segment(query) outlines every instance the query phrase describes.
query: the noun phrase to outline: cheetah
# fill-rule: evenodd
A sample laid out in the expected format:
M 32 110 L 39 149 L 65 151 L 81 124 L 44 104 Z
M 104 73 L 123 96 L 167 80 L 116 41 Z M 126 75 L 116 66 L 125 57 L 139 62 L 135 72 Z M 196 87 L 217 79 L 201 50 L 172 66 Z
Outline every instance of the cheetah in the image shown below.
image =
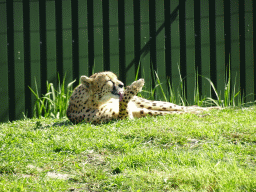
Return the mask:
M 102 72 L 96 73 L 89 77 L 85 76 L 80 77 L 81 84 L 75 88 L 70 98 L 66 115 L 70 121 L 75 124 L 82 122 L 89 122 L 94 124 L 105 123 L 114 120 L 128 118 L 138 118 L 150 115 L 150 116 L 163 115 L 175 113 L 182 113 L 192 111 L 205 110 L 205 108 L 193 107 L 187 107 L 179 106 L 175 104 L 167 102 L 146 100 L 146 99 L 136 96 L 142 89 L 144 85 L 144 79 L 140 79 L 135 81 L 124 89 L 124 84 L 120 81 L 114 73 L 106 71 L 108 72 Z

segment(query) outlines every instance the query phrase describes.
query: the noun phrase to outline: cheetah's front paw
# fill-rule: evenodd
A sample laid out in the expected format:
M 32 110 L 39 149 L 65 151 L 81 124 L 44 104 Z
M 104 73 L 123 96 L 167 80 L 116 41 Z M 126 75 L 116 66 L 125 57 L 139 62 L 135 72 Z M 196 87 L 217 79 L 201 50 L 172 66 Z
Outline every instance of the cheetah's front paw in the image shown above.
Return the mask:
M 140 79 L 134 82 L 129 86 L 126 87 L 124 94 L 124 96 L 132 98 L 132 96 L 138 95 L 136 94 L 141 91 L 144 84 L 144 79 Z
M 141 91 L 141 90 L 144 85 L 144 78 L 143 80 L 142 78 L 138 80 L 133 82 L 131 85 L 131 88 L 136 90 L 136 89 L 140 91 Z

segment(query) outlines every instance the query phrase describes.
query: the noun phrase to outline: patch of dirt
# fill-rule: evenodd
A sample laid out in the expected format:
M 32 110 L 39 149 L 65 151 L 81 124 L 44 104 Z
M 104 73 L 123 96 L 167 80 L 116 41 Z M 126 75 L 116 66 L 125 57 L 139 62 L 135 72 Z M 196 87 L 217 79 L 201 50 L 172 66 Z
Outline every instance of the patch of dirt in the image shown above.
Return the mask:
M 66 180 L 70 178 L 71 176 L 67 174 L 63 174 L 52 172 L 48 172 L 46 176 L 50 177 L 51 178 L 61 179 Z
M 73 177 L 71 176 L 73 175 L 65 174 L 58 173 L 52 172 L 47 172 L 46 176 L 50 178 L 54 178 L 59 179 L 67 180 Z M 31 169 L 34 169 L 38 171 L 38 172 L 42 172 L 44 170 L 41 168 L 37 167 L 33 165 L 28 165 L 27 167 Z M 22 177 L 25 178 L 31 177 L 31 175 L 23 174 L 22 173 Z

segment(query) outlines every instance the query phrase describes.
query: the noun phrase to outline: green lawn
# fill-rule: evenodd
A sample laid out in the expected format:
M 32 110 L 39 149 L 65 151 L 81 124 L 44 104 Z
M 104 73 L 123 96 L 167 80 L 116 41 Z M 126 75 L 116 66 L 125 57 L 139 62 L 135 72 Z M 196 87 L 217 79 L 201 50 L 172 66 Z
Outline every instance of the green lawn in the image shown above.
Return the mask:
M 37 119 L 29 119 L 0 124 L 0 191 L 256 191 L 256 105 L 248 108 L 215 110 L 198 115 L 192 114 L 161 116 L 155 118 L 149 117 L 133 120 L 125 120 L 97 126 L 86 124 L 73 125 L 66 119 L 60 120 L 47 118 Z

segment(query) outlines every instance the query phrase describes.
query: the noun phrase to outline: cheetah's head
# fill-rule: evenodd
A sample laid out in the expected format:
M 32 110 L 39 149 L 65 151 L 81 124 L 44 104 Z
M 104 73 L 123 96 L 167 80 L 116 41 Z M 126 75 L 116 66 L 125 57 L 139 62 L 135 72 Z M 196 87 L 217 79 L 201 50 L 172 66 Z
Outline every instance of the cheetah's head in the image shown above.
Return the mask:
M 90 91 L 90 95 L 94 97 L 94 101 L 100 104 L 100 103 L 104 103 L 108 101 L 109 99 L 114 98 L 121 100 L 122 100 L 124 89 L 124 84 L 120 81 L 118 80 L 116 75 L 114 73 L 110 72 L 99 72 L 101 73 L 96 73 L 89 77 L 85 76 L 81 76 L 81 83 Z

